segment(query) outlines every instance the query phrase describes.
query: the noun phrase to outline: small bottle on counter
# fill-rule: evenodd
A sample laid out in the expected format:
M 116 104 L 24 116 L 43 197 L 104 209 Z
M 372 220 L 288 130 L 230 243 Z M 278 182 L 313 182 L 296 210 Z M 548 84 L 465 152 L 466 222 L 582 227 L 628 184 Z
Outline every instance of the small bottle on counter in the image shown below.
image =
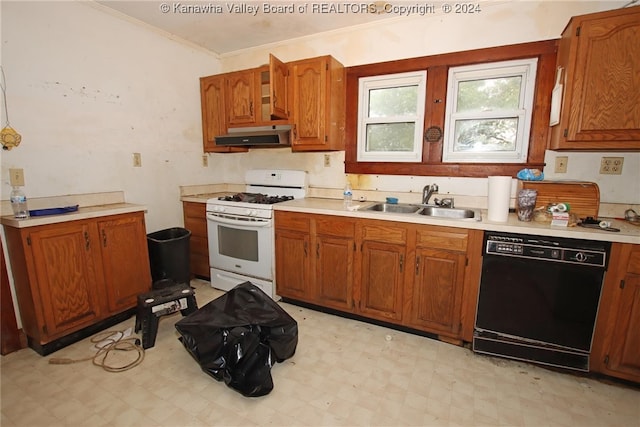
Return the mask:
M 10 194 L 10 200 L 15 219 L 25 219 L 29 217 L 29 213 L 27 205 L 27 199 L 25 194 L 20 187 L 14 186 Z
M 349 182 L 347 182 L 344 188 L 343 195 L 343 204 L 345 209 L 349 209 L 351 207 L 352 203 L 352 190 L 351 186 Z

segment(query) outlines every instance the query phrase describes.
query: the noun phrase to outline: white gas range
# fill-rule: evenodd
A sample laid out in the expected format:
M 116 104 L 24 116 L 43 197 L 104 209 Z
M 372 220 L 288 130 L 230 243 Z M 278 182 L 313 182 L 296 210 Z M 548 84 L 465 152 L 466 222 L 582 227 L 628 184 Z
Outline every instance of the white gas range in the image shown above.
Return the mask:
M 307 172 L 298 170 L 270 170 L 261 169 L 247 171 L 245 175 L 246 191 L 234 195 L 207 200 L 206 210 L 208 233 L 209 259 L 212 287 L 227 291 L 241 283 L 249 280 L 273 298 L 275 297 L 274 280 L 274 247 L 273 204 L 306 197 Z

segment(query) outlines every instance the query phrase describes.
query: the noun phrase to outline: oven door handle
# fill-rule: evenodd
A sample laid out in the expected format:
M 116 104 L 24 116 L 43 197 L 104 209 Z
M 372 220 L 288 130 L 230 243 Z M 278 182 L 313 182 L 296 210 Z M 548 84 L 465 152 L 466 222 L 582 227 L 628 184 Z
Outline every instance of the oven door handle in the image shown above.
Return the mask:
M 239 226 L 250 228 L 270 227 L 273 220 L 267 219 L 260 221 L 250 221 L 230 218 L 218 216 L 207 212 L 206 216 L 207 220 L 213 222 Z

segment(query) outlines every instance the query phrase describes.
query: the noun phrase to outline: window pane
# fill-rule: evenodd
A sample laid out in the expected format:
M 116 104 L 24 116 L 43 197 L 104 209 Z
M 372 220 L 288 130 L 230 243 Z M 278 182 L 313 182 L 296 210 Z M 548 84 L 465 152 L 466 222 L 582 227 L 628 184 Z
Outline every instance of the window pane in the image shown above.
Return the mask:
M 377 124 L 368 124 L 366 128 L 367 129 L 366 152 L 411 152 L 414 148 L 415 123 L 409 122 L 407 123 Z
M 454 152 L 476 152 L 499 151 L 514 151 L 516 148 L 516 140 L 518 125 L 518 118 L 506 118 L 502 119 L 464 120 L 456 120 L 455 127 Z
M 484 79 L 459 82 L 457 101 L 457 111 L 483 111 L 496 109 L 501 110 L 508 109 L 513 110 L 519 108 L 520 96 L 520 92 L 522 80 L 522 76 Z
M 406 86 L 391 88 L 373 89 L 369 91 L 369 117 L 388 117 L 408 115 L 415 115 L 417 110 L 418 86 Z

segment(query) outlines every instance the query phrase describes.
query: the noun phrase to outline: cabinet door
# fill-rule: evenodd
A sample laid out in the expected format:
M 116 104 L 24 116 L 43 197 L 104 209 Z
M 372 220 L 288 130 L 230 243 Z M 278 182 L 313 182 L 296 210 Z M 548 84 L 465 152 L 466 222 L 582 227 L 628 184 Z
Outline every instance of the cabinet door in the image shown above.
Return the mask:
M 103 298 L 103 280 L 95 257 L 99 257 L 100 245 L 94 224 L 85 222 L 73 222 L 38 229 L 29 233 L 27 239 L 31 248 L 39 295 L 37 299 L 41 304 L 42 313 L 45 321 L 43 335 L 52 340 L 62 336 L 67 332 L 80 329 L 93 323 L 101 317 L 100 299 Z
M 151 279 L 148 252 L 143 213 L 121 216 L 114 219 L 97 221 L 102 251 L 102 259 L 108 303 L 110 313 L 117 313 L 136 306 L 137 302 L 137 295 L 149 291 L 151 287 Z
M 305 61 L 300 61 L 293 64 L 291 73 L 293 97 L 292 114 L 292 120 L 294 124 L 293 133 L 293 145 L 299 147 L 323 145 L 328 138 L 325 131 L 326 94 L 327 90 L 327 61 L 320 59 Z
M 553 130 L 550 148 L 581 149 L 640 149 L 640 95 L 638 91 L 640 84 L 640 75 L 637 71 L 640 66 L 640 11 L 637 7 L 575 17 L 563 36 L 559 51 L 559 65 L 566 67 L 565 96 L 560 127 Z
M 270 83 L 270 95 L 269 110 L 271 119 L 288 119 L 289 114 L 288 99 L 288 66 L 270 53 L 269 69 Z
M 206 216 L 206 203 L 190 202 L 183 202 L 183 216 L 185 228 L 191 231 L 191 235 L 189 244 L 190 252 L 190 271 L 196 276 L 210 279 L 210 274 L 208 240 Z
M 360 280 L 360 292 L 359 311 L 364 315 L 370 316 L 378 319 L 399 321 L 402 317 L 402 294 L 404 283 L 403 279 L 406 260 L 406 249 L 404 245 L 393 244 L 371 241 L 365 241 L 362 245 L 361 255 L 362 259 L 362 274 Z
M 227 74 L 227 110 L 229 115 L 228 120 L 228 124 L 251 124 L 256 122 L 256 107 L 255 103 L 256 95 L 256 73 L 252 69 L 238 72 Z
M 309 301 L 312 297 L 310 279 L 310 236 L 308 232 L 302 232 L 287 230 L 280 230 L 276 229 L 275 235 L 276 267 L 276 294 L 285 297 Z
M 353 269 L 355 241 L 351 238 L 342 238 L 333 236 L 317 235 L 316 240 L 316 254 L 315 283 L 317 304 L 343 310 L 353 310 Z
M 611 344 L 610 352 L 608 356 L 607 368 L 610 370 L 620 372 L 633 377 L 637 380 L 640 379 L 640 275 L 634 274 L 626 274 L 624 282 L 624 286 L 621 290 L 619 307 Z
M 460 323 L 465 264 L 466 254 L 430 249 L 417 249 L 414 281 L 411 292 L 410 311 L 408 322 L 411 326 L 456 337 L 462 327 Z

